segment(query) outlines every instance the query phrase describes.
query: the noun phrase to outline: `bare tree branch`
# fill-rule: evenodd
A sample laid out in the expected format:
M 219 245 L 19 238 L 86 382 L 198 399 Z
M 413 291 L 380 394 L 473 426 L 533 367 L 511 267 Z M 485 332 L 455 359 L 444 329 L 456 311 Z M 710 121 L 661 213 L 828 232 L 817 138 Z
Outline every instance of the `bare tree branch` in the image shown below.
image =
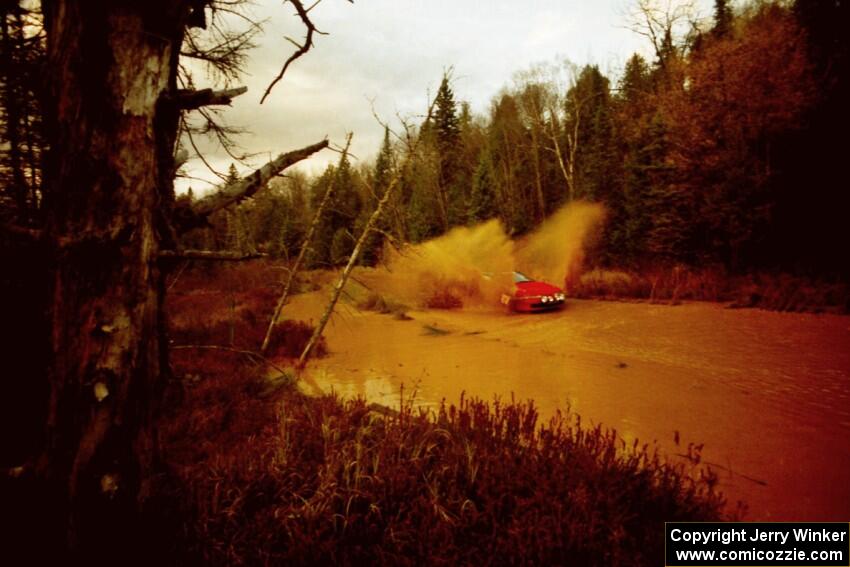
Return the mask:
M 397 169 L 380 200 L 365 225 L 346 264 L 332 290 L 328 304 L 311 337 L 303 350 L 298 362 L 298 367 L 302 368 L 322 334 L 331 316 L 349 277 L 356 264 L 367 239 L 373 231 L 378 220 L 381 216 L 395 189 L 401 183 L 406 167 L 415 154 L 422 137 L 417 137 L 410 148 L 405 160 L 401 167 Z M 436 97 L 429 105 L 427 115 L 425 119 L 426 123 L 431 119 L 436 102 Z
M 188 127 L 184 130 L 189 140 L 190 144 L 194 150 L 196 155 L 202 162 L 206 166 L 208 170 L 221 179 L 222 181 L 226 179 L 226 176 L 222 173 L 213 168 L 211 164 L 206 160 L 203 154 L 198 147 L 196 143 L 192 134 L 192 130 Z
M 336 188 L 339 172 L 346 159 L 353 135 L 349 132 L 346 143 L 341 155 L 339 165 L 326 191 L 304 238 L 298 255 L 290 270 L 282 293 L 277 303 L 266 332 L 260 351 L 265 354 L 270 343 L 272 333 L 276 325 L 281 312 L 289 295 L 292 284 L 304 259 L 321 220 L 325 209 L 332 199 Z
M 298 16 L 306 28 L 306 34 L 303 43 L 298 43 L 290 38 L 285 38 L 296 46 L 296 50 L 285 62 L 281 70 L 274 80 L 269 84 L 260 101 L 261 105 L 271 92 L 274 87 L 283 77 L 289 66 L 296 60 L 308 52 L 313 46 L 313 37 L 315 33 L 324 34 L 315 27 L 309 16 L 309 12 L 320 2 L 316 2 L 307 8 L 305 8 L 301 0 L 288 0 L 295 8 Z
M 257 252 L 244 254 L 240 252 L 201 250 L 183 250 L 179 251 L 171 250 L 162 250 L 159 254 L 159 258 L 171 258 L 191 260 L 237 261 L 241 261 L 259 258 L 268 256 L 266 254 Z
M 186 110 L 193 110 L 204 106 L 215 105 L 230 105 L 233 98 L 247 92 L 247 87 L 242 87 L 216 91 L 208 88 L 199 90 L 185 89 L 178 90 L 175 96 L 179 108 Z
M 300 161 L 327 147 L 330 142 L 326 139 L 318 143 L 290 152 L 281 154 L 276 158 L 247 176 L 234 183 L 226 186 L 214 193 L 204 197 L 192 204 L 192 211 L 198 216 L 205 217 L 214 212 L 229 205 L 233 204 L 253 195 L 283 170 Z
M 217 109 L 202 107 L 197 110 L 205 120 L 205 126 L 199 131 L 206 136 L 212 133 L 220 146 L 228 155 L 236 161 L 244 165 L 248 165 L 245 160 L 252 156 L 257 154 L 236 153 L 236 151 L 242 149 L 234 139 L 234 137 L 245 132 L 244 130 L 225 125 L 219 122 L 213 114 L 217 112 Z
M 202 32 L 190 29 L 186 35 L 181 50 L 181 56 L 199 61 L 204 64 L 212 77 L 220 77 L 226 81 L 235 80 L 243 71 L 248 51 L 255 46 L 254 39 L 261 31 L 263 22 L 258 22 L 235 10 L 213 9 L 210 25 Z M 250 25 L 244 30 L 232 30 L 230 24 L 233 18 L 227 19 L 221 17 L 223 13 L 237 16 Z M 182 67 L 182 73 L 188 70 Z

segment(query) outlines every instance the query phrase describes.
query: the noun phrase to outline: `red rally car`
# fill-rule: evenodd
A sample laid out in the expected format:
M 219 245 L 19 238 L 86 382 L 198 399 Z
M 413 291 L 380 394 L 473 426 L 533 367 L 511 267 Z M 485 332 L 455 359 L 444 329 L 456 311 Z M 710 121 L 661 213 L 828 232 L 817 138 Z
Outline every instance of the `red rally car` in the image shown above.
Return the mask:
M 500 301 L 512 310 L 519 312 L 533 312 L 553 310 L 563 307 L 565 299 L 565 293 L 561 288 L 545 282 L 534 280 L 519 272 L 513 272 L 513 279 L 515 287 L 513 295 L 503 294 Z

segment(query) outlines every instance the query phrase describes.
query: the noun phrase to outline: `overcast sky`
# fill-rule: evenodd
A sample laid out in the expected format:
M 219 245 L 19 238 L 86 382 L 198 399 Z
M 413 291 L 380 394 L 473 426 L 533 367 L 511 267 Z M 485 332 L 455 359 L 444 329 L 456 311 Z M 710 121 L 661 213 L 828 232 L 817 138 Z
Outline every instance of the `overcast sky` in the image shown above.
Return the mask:
M 282 152 L 308 145 L 329 136 L 332 143 L 341 144 L 347 131 L 354 132 L 351 152 L 361 160 L 370 160 L 376 154 L 384 132 L 372 114 L 372 106 L 383 119 L 394 122 L 397 113 L 406 116 L 423 112 L 445 69 L 453 66 L 455 98 L 468 101 L 476 113 L 486 113 L 492 97 L 512 80 L 513 74 L 538 63 L 567 59 L 579 65 L 594 63 L 610 76 L 616 77 L 631 53 L 651 54 L 647 40 L 627 28 L 628 14 L 635 2 L 628 0 L 378 0 L 325 0 L 310 13 L 317 27 L 329 35 L 315 37 L 315 47 L 291 67 L 262 106 L 258 99 L 294 48 L 284 37 L 288 35 L 301 40 L 304 31 L 290 6 L 278 0 L 258 0 L 250 10 L 257 19 L 268 19 L 239 81 L 250 89 L 224 113 L 226 123 L 247 129 L 238 139 L 243 151 L 262 153 L 249 161 L 255 167 Z M 338 157 L 327 149 L 298 167 L 316 173 Z M 223 152 L 205 144 L 206 160 L 223 172 L 233 160 Z M 212 181 L 217 179 L 195 158 L 185 166 L 190 175 Z M 196 192 L 206 191 L 211 185 L 198 180 L 178 180 L 178 192 L 191 185 Z M 702 16 L 710 13 L 710 0 L 698 1 Z M 199 87 L 206 86 L 204 75 L 195 78 Z M 236 164 L 242 174 L 251 170 Z

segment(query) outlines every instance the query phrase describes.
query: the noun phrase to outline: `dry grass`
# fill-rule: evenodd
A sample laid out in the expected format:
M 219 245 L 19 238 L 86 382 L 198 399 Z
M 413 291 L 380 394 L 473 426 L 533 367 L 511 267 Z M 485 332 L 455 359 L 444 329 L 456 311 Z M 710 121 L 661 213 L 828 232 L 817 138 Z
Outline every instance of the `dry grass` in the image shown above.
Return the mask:
M 178 279 L 174 288 L 168 296 L 169 335 L 174 345 L 215 345 L 255 351 L 259 350 L 269 321 L 281 290 L 281 270 L 266 262 L 249 262 L 244 264 L 220 267 L 216 270 L 203 266 L 188 270 Z M 271 357 L 298 358 L 313 332 L 312 326 L 302 321 L 283 320 L 276 326 L 271 338 L 267 355 Z M 312 352 L 312 356 L 323 356 L 327 351 L 326 341 L 322 337 Z
M 723 498 L 714 490 L 716 478 L 695 465 L 698 455 L 688 464 L 668 465 L 646 446 L 624 445 L 615 432 L 583 425 L 578 417 L 563 412 L 541 427 L 533 403 L 492 403 L 462 398 L 458 406 L 443 405 L 437 413 L 424 413 L 404 404 L 400 413 L 389 417 L 371 412 L 363 401 L 342 402 L 334 397 L 308 398 L 286 388 L 275 397 L 260 397 L 247 376 L 238 374 L 189 385 L 183 403 L 165 420 L 165 447 L 173 476 L 171 490 L 180 495 L 186 561 L 215 565 L 274 564 L 491 564 L 496 557 L 503 564 L 661 564 L 663 521 L 722 519 Z
M 760 273 L 741 276 L 731 275 L 721 268 L 692 269 L 684 266 L 662 267 L 657 266 L 633 271 L 594 269 L 582 275 L 577 285 L 568 291 L 575 297 L 612 299 L 625 298 L 675 304 L 683 300 L 692 300 L 726 302 L 732 307 L 755 307 L 780 311 L 850 313 L 850 287 L 844 282 L 819 281 L 785 274 L 774 274 Z

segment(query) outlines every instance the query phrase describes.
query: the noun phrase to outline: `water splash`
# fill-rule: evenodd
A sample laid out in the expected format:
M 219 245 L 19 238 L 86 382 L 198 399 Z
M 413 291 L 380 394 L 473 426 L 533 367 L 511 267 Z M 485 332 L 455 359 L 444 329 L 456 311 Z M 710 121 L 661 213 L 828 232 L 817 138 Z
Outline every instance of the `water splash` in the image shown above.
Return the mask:
M 517 242 L 510 239 L 500 221 L 495 219 L 470 227 L 458 227 L 444 235 L 421 244 L 410 246 L 400 252 L 392 250 L 385 255 L 385 264 L 392 274 L 386 291 L 407 302 L 421 306 L 440 307 L 496 306 L 501 294 L 512 290 L 512 271 L 519 270 L 534 278 L 569 287 L 581 275 L 586 246 L 598 232 L 605 218 L 604 207 L 595 203 L 576 202 L 562 208 L 545 221 L 535 232 Z

